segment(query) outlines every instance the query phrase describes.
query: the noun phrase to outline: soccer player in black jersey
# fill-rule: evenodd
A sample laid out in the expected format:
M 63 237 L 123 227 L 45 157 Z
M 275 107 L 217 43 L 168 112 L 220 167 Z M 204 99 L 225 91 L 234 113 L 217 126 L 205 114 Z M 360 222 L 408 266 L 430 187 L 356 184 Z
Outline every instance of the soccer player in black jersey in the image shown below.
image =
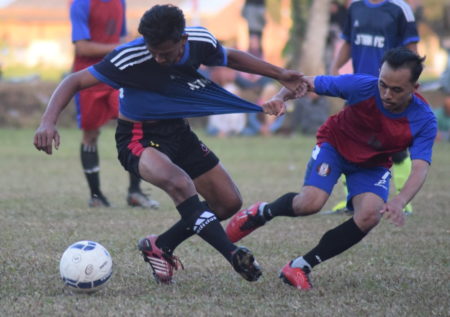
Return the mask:
M 170 5 L 156 5 L 146 12 L 140 21 L 139 32 L 144 36 L 119 47 L 100 62 L 86 69 L 68 76 L 62 81 L 53 94 L 35 135 L 34 142 L 37 149 L 51 155 L 53 144 L 57 149 L 61 140 L 55 126 L 60 113 L 78 90 L 103 82 L 121 90 L 119 116 L 116 138 L 119 159 L 124 168 L 150 183 L 162 189 L 170 196 L 181 216 L 180 220 L 161 235 L 150 235 L 140 240 L 138 245 L 145 259 L 151 266 L 155 278 L 158 282 L 167 283 L 171 282 L 174 270 L 180 268 L 180 263 L 173 253 L 174 249 L 190 236 L 197 234 L 221 253 L 231 264 L 236 271 L 249 281 L 256 281 L 261 274 L 259 266 L 249 249 L 236 246 L 227 237 L 220 223 L 237 212 L 243 203 L 237 187 L 216 156 L 190 129 L 186 117 L 226 113 L 262 111 L 260 107 L 237 97 L 200 75 L 196 69 L 202 64 L 212 66 L 227 66 L 236 70 L 254 73 L 273 78 L 298 95 L 304 94 L 305 87 L 301 73 L 275 66 L 242 51 L 223 47 L 204 27 L 186 27 L 183 12 L 177 7 Z

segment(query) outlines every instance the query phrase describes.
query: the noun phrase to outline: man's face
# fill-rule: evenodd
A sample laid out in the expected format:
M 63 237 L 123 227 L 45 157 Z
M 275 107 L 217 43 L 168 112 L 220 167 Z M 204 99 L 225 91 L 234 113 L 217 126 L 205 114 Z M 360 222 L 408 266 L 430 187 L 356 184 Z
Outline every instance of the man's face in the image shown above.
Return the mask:
M 149 50 L 156 62 L 162 65 L 167 66 L 172 65 L 176 63 L 180 60 L 183 55 L 184 51 L 184 46 L 187 39 L 187 35 L 183 35 L 179 41 L 175 42 L 171 40 L 168 40 L 154 47 L 147 45 L 148 50 Z
M 381 98 L 385 109 L 394 113 L 399 113 L 404 111 L 407 107 L 412 97 L 413 92 L 418 87 L 418 83 L 410 83 L 411 71 L 407 68 L 401 68 L 394 70 L 385 62 L 381 68 L 378 84 Z

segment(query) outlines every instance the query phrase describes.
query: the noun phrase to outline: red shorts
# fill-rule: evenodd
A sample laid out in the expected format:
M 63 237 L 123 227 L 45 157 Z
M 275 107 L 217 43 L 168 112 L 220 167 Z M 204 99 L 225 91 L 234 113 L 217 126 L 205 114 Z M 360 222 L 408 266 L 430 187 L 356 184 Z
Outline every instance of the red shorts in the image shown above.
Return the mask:
M 105 84 L 98 84 L 98 85 L 82 90 L 75 95 L 75 100 L 77 111 L 77 120 L 79 128 L 89 131 L 98 129 L 110 120 L 112 119 L 116 119 L 118 115 L 119 97 L 119 91 L 112 88 Z

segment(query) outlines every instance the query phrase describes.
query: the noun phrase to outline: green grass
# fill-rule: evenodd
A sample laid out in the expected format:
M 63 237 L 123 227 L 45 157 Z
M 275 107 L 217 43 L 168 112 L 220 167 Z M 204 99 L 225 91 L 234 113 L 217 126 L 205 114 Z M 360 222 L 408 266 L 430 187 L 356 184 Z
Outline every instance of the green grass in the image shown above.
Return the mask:
M 145 184 L 144 189 L 161 202 L 161 209 L 157 211 L 128 208 L 125 203 L 127 176 L 117 161 L 112 128 L 103 130 L 100 147 L 103 190 L 116 207 L 94 210 L 87 208 L 88 192 L 79 162 L 80 132 L 74 129 L 61 130 L 62 142 L 61 149 L 51 157 L 35 150 L 32 144 L 33 130 L 0 130 L 0 316 L 301 316 L 450 316 L 450 220 L 448 211 L 450 180 L 450 143 L 435 145 L 434 162 L 427 182 L 413 202 L 415 211 L 404 227 L 398 228 L 384 220 L 359 245 L 315 268 L 312 277 L 315 288 L 309 292 L 300 292 L 282 283 L 277 277 L 279 269 L 288 261 L 313 247 L 325 231 L 346 220 L 346 216 L 316 215 L 305 218 L 278 218 L 241 242 L 254 252 L 264 271 L 263 277 L 255 283 L 245 282 L 212 248 L 196 237 L 185 242 L 176 251 L 186 268 L 175 275 L 176 284 L 168 286 L 157 285 L 152 279 L 147 264 L 143 262 L 135 246 L 139 238 L 150 233 L 161 233 L 179 218 L 172 203 L 163 192 Z M 240 188 L 246 206 L 257 200 L 272 200 L 286 192 L 299 190 L 314 140 L 297 135 L 292 137 L 214 139 L 202 136 L 203 140 L 216 152 Z M 92 295 L 74 294 L 64 288 L 59 276 L 59 260 L 67 245 L 84 238 L 98 241 L 111 251 L 114 263 L 114 275 L 105 289 Z M 338 186 L 326 208 L 342 197 Z
M 3 75 L 5 79 L 24 79 L 31 78 L 37 75 L 41 80 L 57 82 L 61 80 L 62 76 L 70 70 L 56 67 L 46 66 L 39 65 L 34 67 L 29 67 L 19 64 L 13 64 L 3 69 Z

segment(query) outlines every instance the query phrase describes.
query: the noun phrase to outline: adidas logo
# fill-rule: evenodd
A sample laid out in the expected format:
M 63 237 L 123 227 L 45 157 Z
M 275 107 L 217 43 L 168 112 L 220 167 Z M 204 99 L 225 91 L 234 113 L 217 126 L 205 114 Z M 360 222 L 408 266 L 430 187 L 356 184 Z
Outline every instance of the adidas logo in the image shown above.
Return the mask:
M 170 269 L 167 262 L 161 259 L 154 257 L 149 257 L 148 259 L 155 273 L 161 276 L 166 276 L 170 277 Z
M 217 219 L 215 215 L 211 212 L 207 211 L 204 211 L 199 217 L 196 221 L 193 227 L 193 231 L 197 234 L 199 234 L 204 227 L 206 226 L 211 222 Z
M 355 20 L 353 24 L 353 27 L 359 27 L 359 21 L 357 20 Z

